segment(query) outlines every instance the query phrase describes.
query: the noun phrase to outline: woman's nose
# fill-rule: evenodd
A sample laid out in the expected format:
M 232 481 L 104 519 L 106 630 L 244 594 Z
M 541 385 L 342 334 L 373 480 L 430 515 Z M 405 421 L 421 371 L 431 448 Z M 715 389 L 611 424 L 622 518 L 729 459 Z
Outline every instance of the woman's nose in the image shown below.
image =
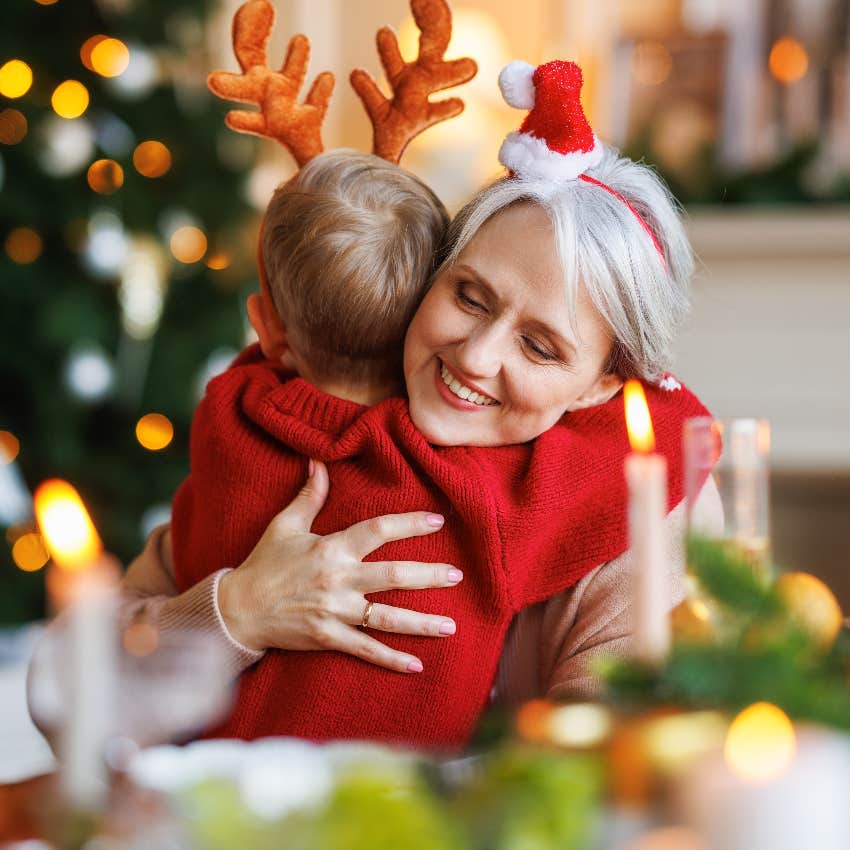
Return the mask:
M 495 377 L 500 371 L 506 342 L 497 325 L 491 324 L 484 326 L 480 326 L 473 330 L 458 346 L 456 350 L 457 365 L 471 378 Z

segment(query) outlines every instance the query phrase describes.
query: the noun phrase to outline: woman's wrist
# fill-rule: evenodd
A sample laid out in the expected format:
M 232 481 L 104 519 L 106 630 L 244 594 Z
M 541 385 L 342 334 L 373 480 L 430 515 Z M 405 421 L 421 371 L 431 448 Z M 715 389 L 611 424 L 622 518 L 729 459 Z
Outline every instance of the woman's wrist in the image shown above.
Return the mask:
M 245 604 L 243 589 L 238 570 L 229 570 L 221 576 L 218 585 L 217 604 L 226 629 L 234 641 L 253 651 L 260 651 L 265 649 L 262 638 L 255 630 L 256 617 L 250 616 L 250 606 Z

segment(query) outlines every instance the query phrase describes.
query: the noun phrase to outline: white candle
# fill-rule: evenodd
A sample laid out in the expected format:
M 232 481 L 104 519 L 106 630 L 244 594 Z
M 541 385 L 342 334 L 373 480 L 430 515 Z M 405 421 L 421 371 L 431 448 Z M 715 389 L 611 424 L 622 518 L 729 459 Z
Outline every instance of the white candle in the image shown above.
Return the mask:
M 65 608 L 67 613 L 67 638 L 64 675 L 67 703 L 61 739 L 61 766 L 63 786 L 72 805 L 82 808 L 97 808 L 103 804 L 107 789 L 108 772 L 104 760 L 105 746 L 112 731 L 116 669 L 116 571 L 114 561 L 103 552 L 99 537 L 79 496 L 71 485 L 58 479 L 41 484 L 35 494 L 35 513 L 45 541 L 54 561 L 50 582 L 51 600 L 56 609 Z
M 639 382 L 629 380 L 625 389 L 626 416 L 632 448 L 638 449 L 626 458 L 625 468 L 629 497 L 629 544 L 633 568 L 633 650 L 636 657 L 651 664 L 663 661 L 669 651 L 670 641 L 669 609 L 670 599 L 666 544 L 664 529 L 667 501 L 667 464 L 665 458 L 654 453 L 654 437 L 643 390 Z

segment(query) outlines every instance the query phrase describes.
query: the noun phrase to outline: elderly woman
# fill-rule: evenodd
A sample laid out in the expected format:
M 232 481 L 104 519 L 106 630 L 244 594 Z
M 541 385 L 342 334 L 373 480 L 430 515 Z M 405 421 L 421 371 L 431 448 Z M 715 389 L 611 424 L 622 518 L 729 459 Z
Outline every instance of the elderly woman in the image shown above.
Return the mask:
M 517 516 L 504 523 L 501 538 L 550 539 L 549 552 L 561 549 L 565 569 L 581 560 L 580 581 L 552 585 L 567 590 L 547 594 L 545 583 L 516 598 L 530 605 L 515 616 L 494 682 L 489 667 L 484 673 L 497 701 L 512 702 L 538 695 L 586 694 L 595 690 L 589 663 L 600 652 L 626 649 L 629 629 L 629 555 L 623 552 L 624 506 L 621 469 L 625 452 L 617 394 L 624 378 L 639 377 L 653 387 L 674 471 L 682 420 L 703 409 L 674 381 L 657 388 L 669 360 L 674 329 L 684 313 L 692 264 L 689 247 L 671 198 L 652 172 L 601 147 L 593 136 L 589 150 L 575 149 L 584 179 L 552 179 L 547 151 L 541 168 L 508 150 L 503 160 L 514 172 L 479 194 L 459 214 L 452 228 L 451 252 L 410 325 L 404 361 L 411 418 L 431 446 L 522 446 L 513 453 L 475 455 L 488 487 L 504 473 L 506 486 L 518 485 Z M 242 694 L 243 718 L 261 704 L 268 713 L 283 681 L 266 672 L 280 655 L 262 658 L 267 649 L 337 649 L 396 671 L 422 671 L 419 659 L 356 630 L 365 606 L 371 628 L 479 645 L 488 636 L 439 628 L 447 619 L 386 604 L 367 604 L 366 595 L 388 589 L 449 588 L 459 580 L 450 568 L 393 563 L 377 572 L 360 559 L 386 542 L 429 532 L 422 515 L 397 515 L 321 538 L 309 530 L 328 493 L 327 469 L 317 461 L 305 491 L 277 518 L 239 569 L 217 571 L 177 596 L 167 530 L 158 531 L 126 574 L 127 616 L 151 618 L 162 628 L 194 624 L 217 630 L 231 647 L 236 670 L 261 662 Z M 678 553 L 683 511 L 678 505 L 667 520 L 673 552 Z M 679 595 L 680 557 L 671 559 L 671 604 Z M 529 516 L 551 520 L 530 530 L 521 528 L 529 502 L 537 507 Z M 577 515 L 577 523 L 558 524 L 556 513 Z M 368 693 L 373 710 L 381 711 L 381 693 Z M 250 722 L 235 734 L 258 734 Z M 503 634 L 494 622 L 495 652 Z M 709 508 L 717 504 L 712 489 L 706 488 Z

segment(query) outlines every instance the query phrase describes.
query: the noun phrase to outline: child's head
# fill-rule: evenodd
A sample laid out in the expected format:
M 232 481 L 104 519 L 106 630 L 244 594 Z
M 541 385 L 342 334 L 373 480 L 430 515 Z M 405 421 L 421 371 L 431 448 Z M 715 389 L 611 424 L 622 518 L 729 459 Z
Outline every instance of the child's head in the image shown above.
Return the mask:
M 602 403 L 615 394 L 626 377 L 656 380 L 669 368 L 675 331 L 686 311 L 693 258 L 675 200 L 652 170 L 605 149 L 600 162 L 585 173 L 594 180 L 557 181 L 509 176 L 484 189 L 461 210 L 450 227 L 448 255 L 412 323 L 405 344 L 405 374 L 413 421 L 431 442 L 442 444 L 501 445 L 529 441 L 554 424 L 565 412 Z
M 449 218 L 441 202 L 425 184 L 408 172 L 376 156 L 351 150 L 337 150 L 317 155 L 291 179 L 277 189 L 267 209 L 261 241 L 261 253 L 269 292 L 286 332 L 287 347 L 313 380 L 356 385 L 391 382 L 400 376 L 403 341 L 408 324 L 425 291 L 443 245 Z

